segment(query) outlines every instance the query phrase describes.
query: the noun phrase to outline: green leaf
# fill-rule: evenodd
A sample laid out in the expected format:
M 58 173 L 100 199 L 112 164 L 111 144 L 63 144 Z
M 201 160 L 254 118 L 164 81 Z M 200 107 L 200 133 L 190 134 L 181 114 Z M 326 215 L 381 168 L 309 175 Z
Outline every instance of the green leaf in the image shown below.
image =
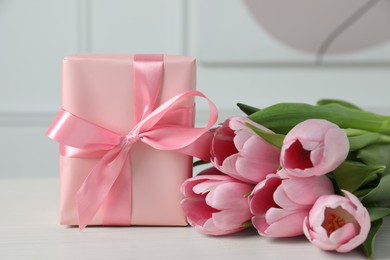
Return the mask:
M 355 151 L 363 148 L 369 145 L 373 144 L 390 143 L 390 136 L 384 135 L 383 134 L 370 132 L 362 131 L 360 132 L 365 132 L 359 135 L 356 134 L 356 131 L 351 131 L 351 129 L 346 129 L 347 134 L 350 146 L 350 151 Z
M 383 166 L 369 166 L 361 163 L 350 161 L 345 161 L 333 172 L 338 188 L 352 192 L 353 192 L 365 183 L 371 181 L 377 177 L 376 174 L 384 171 L 385 167 Z
M 362 110 L 362 109 L 355 105 L 346 101 L 333 99 L 322 99 L 317 102 L 317 105 L 321 105 L 336 104 L 346 107 L 351 109 Z
M 386 166 L 386 171 L 382 174 L 385 175 L 390 174 L 390 144 L 374 144 L 376 145 L 371 145 L 364 148 L 358 151 L 357 156 L 358 160 L 359 159 L 366 164 L 371 165 L 382 165 Z
M 380 219 L 373 222 L 371 222 L 371 227 L 368 235 L 365 241 L 362 246 L 363 246 L 363 249 L 366 255 L 369 260 L 373 259 L 374 249 L 375 244 L 375 240 L 377 233 L 379 230 L 383 222 L 383 219 Z
M 390 175 L 383 176 L 380 180 L 379 184 L 374 188 L 366 195 L 360 198 L 364 203 L 371 202 L 381 202 L 390 203 Z
M 209 163 L 202 160 L 198 160 L 194 162 L 193 163 L 193 167 L 199 166 L 202 165 L 207 164 Z
M 316 106 L 300 103 L 279 103 L 256 112 L 248 117 L 250 119 L 272 130 L 277 133 L 285 134 L 292 128 L 299 123 L 305 120 L 314 118 L 327 120 L 336 124 L 340 127 L 345 129 L 350 128 L 366 130 L 372 132 L 376 132 L 390 135 L 390 117 L 379 115 L 364 111 L 353 109 L 334 103 L 320 106 Z
M 372 188 L 367 188 L 365 189 L 361 189 L 357 190 L 354 192 L 353 193 L 356 197 L 361 198 L 362 198 L 372 191 L 374 189 Z
M 237 105 L 241 111 L 245 113 L 246 115 L 250 115 L 260 110 L 260 109 L 255 107 L 240 103 L 237 103 Z
M 266 141 L 271 144 L 280 149 L 282 147 L 284 138 L 285 136 L 283 135 L 265 131 L 254 126 L 249 123 L 244 123 L 250 128 L 258 135 Z
M 390 208 L 372 207 L 367 207 L 367 209 L 369 213 L 371 222 L 381 219 L 385 217 L 390 216 Z

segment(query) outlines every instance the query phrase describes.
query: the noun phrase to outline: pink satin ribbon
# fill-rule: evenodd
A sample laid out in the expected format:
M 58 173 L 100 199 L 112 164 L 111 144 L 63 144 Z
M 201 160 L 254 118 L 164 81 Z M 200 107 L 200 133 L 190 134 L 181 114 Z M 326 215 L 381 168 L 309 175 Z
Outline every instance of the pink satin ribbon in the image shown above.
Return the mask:
M 126 135 L 120 135 L 76 116 L 65 110 L 61 110 L 46 133 L 49 137 L 64 145 L 61 153 L 66 156 L 73 157 L 101 157 L 81 186 L 77 193 L 77 201 L 80 230 L 87 226 L 100 208 L 105 212 L 115 212 L 108 221 L 103 218 L 103 223 L 108 223 L 116 225 L 127 225 L 131 223 L 131 160 L 129 154 L 134 143 L 141 141 L 156 149 L 163 150 L 172 150 L 189 155 L 195 156 L 204 160 L 209 160 L 209 143 L 212 135 L 207 131 L 217 122 L 217 110 L 215 106 L 205 95 L 198 91 L 189 91 L 176 95 L 155 109 L 163 81 L 163 64 L 162 55 L 136 55 L 134 58 L 133 71 L 135 99 L 135 127 Z M 196 128 L 175 124 L 167 123 L 180 112 L 176 105 L 187 98 L 200 97 L 207 100 L 210 111 L 209 119 L 205 128 Z

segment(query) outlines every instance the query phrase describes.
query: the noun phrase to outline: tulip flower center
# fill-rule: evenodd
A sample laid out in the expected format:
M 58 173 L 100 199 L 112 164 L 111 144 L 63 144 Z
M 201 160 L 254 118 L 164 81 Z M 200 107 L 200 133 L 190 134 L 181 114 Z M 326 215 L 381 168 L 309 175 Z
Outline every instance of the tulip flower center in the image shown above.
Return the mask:
M 313 167 L 313 163 L 311 162 L 310 155 L 311 151 L 305 150 L 299 140 L 296 140 L 295 142 L 291 144 L 289 148 L 285 151 L 286 158 L 288 158 L 286 161 L 285 166 L 291 169 L 304 169 Z
M 322 226 L 327 232 L 328 237 L 335 231 L 342 227 L 348 223 L 352 223 L 357 231 L 359 228 L 354 217 L 349 213 L 345 210 L 339 206 L 340 207 L 334 208 L 326 208 L 324 214 L 325 214 L 325 218 L 322 224 Z
M 336 230 L 342 227 L 346 224 L 345 220 L 339 216 L 333 213 L 327 213 L 326 215 L 325 213 L 325 218 L 323 226 L 326 229 L 328 237 Z

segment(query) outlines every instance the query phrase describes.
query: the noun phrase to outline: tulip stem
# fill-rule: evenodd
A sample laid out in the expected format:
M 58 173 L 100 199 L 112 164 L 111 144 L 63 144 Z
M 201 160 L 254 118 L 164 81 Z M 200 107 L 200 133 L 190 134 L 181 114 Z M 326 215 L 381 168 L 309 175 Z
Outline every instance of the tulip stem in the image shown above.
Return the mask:
M 249 220 L 245 222 L 242 224 L 242 227 L 247 228 L 253 227 L 253 224 L 251 220 Z

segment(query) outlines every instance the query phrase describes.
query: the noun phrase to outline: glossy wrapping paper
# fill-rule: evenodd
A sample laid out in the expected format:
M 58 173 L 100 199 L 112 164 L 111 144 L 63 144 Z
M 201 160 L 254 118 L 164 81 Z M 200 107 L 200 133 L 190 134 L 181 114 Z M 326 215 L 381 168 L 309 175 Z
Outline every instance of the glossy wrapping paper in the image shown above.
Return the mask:
M 132 144 L 128 154 L 129 160 L 125 162 L 122 170 L 131 169 L 131 176 L 125 174 L 116 180 L 114 191 L 110 190 L 109 194 L 92 218 L 85 224 L 92 225 L 163 225 L 185 226 L 187 222 L 180 205 L 182 198 L 179 188 L 183 181 L 192 176 L 192 157 L 176 151 L 162 150 L 153 148 L 145 142 L 137 141 Z M 80 118 L 95 126 L 116 133 L 120 136 L 125 136 L 136 126 L 137 120 L 134 110 L 138 105 L 139 100 L 145 99 L 145 93 L 136 89 L 148 86 L 143 86 L 149 79 L 141 79 L 142 83 L 134 83 L 134 55 L 76 55 L 64 58 L 63 66 L 62 109 L 76 119 Z M 77 199 L 77 194 L 89 174 L 99 162 L 104 153 L 94 152 L 84 154 L 76 149 L 74 155 L 71 147 L 61 144 L 60 167 L 60 223 L 66 225 L 79 225 L 79 213 Z M 162 88 L 157 90 L 149 90 L 156 100 L 154 108 L 144 108 L 151 110 L 178 95 L 195 89 L 195 60 L 191 57 L 163 55 L 163 63 Z M 172 106 L 176 112 L 163 118 L 169 124 L 174 124 L 191 128 L 194 124 L 194 97 L 178 99 Z M 116 205 L 115 196 L 126 197 L 124 203 Z M 76 136 L 71 138 L 78 138 L 76 126 Z M 82 207 L 89 207 L 87 203 Z

